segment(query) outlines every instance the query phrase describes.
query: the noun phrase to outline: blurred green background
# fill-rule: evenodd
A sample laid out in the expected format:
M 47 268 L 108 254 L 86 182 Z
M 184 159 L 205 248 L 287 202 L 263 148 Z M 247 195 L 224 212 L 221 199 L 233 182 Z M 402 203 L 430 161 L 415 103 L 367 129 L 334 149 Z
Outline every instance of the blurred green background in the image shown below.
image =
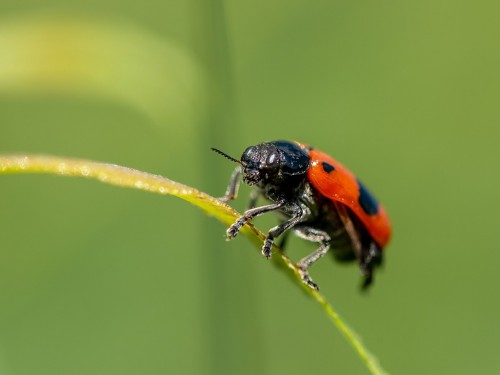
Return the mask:
M 297 139 L 327 152 L 353 169 L 385 204 L 394 225 L 394 237 L 386 253 L 386 262 L 368 296 L 359 292 L 360 275 L 355 265 L 340 265 L 327 258 L 313 267 L 312 274 L 324 293 L 391 374 L 498 374 L 500 331 L 499 218 L 500 162 L 498 3 L 484 0 L 473 2 L 443 0 L 398 2 L 327 1 L 121 1 L 1 0 L 0 5 L 0 153 L 45 153 L 111 162 L 158 173 L 218 196 L 223 193 L 233 165 L 209 151 L 213 145 L 236 157 L 250 144 L 277 139 Z M 223 226 L 181 200 L 76 179 L 26 175 L 0 177 L 0 374 L 367 374 L 367 370 L 325 316 L 324 311 L 262 257 L 243 237 L 226 243 Z M 297 260 L 315 247 L 294 238 L 289 245 L 290 255 Z M 249 189 L 245 187 L 235 207 L 244 209 Z M 256 221 L 263 231 L 276 221 L 269 217 Z

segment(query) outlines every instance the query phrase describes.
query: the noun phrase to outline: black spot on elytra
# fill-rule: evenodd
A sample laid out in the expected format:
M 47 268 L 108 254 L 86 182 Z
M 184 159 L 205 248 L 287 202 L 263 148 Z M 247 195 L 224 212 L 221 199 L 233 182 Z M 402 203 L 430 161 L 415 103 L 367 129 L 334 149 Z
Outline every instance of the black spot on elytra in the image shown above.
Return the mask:
M 358 200 L 360 205 L 367 215 L 376 215 L 379 210 L 379 205 L 376 199 L 364 185 L 358 180 L 357 181 L 358 185 L 360 194 Z
M 323 170 L 328 173 L 329 173 L 335 170 L 334 166 L 332 166 L 332 165 L 328 163 L 323 161 L 322 164 Z

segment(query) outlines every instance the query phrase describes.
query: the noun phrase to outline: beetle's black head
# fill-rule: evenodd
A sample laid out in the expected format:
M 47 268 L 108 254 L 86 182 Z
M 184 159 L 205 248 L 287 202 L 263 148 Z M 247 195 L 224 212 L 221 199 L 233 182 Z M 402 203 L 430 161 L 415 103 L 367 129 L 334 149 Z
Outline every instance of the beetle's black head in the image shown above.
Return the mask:
M 276 141 L 272 142 L 268 142 L 249 147 L 243 152 L 240 162 L 217 150 L 221 154 L 238 163 L 242 166 L 243 177 L 244 181 L 250 185 L 261 184 L 269 184 L 278 185 L 287 184 L 297 180 L 304 176 L 310 165 L 310 158 L 306 150 L 294 142 L 284 141 Z

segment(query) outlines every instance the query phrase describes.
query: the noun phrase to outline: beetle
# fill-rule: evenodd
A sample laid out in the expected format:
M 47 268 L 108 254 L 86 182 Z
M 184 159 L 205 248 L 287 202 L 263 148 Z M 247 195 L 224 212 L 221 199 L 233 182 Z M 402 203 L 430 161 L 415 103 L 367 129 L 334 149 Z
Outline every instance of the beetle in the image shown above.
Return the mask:
M 326 154 L 304 144 L 293 141 L 280 140 L 249 146 L 238 160 L 217 149 L 212 150 L 238 164 L 231 176 L 225 195 L 220 199 L 226 203 L 237 198 L 242 176 L 244 182 L 255 187 L 250 196 L 249 208 L 226 230 L 227 239 L 233 239 L 244 225 L 258 216 L 275 210 L 281 220 L 280 224 L 269 230 L 262 247 L 262 253 L 268 260 L 271 256 L 272 246 L 276 238 L 283 234 L 283 245 L 291 230 L 299 237 L 319 244 L 318 248 L 296 264 L 303 282 L 313 289 L 320 290 L 309 274 L 308 268 L 331 249 L 336 259 L 340 261 L 357 261 L 363 278 L 362 288 L 366 288 L 372 283 L 374 269 L 382 263 L 382 251 L 388 243 L 391 235 L 391 228 L 388 216 L 384 208 L 356 176 L 340 163 Z M 257 199 L 262 197 L 270 203 L 256 208 Z

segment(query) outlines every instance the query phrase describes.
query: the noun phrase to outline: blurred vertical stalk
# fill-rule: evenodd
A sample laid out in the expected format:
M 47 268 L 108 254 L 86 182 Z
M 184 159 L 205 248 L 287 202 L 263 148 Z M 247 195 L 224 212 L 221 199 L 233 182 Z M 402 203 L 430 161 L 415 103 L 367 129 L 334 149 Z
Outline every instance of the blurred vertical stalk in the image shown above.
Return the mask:
M 250 280 L 254 277 L 250 265 L 238 266 L 243 258 L 241 253 L 235 250 L 230 252 L 222 251 L 224 230 L 215 222 L 205 223 L 199 231 L 204 274 L 200 278 L 203 282 L 203 314 L 206 339 L 207 367 L 204 373 L 217 375 L 226 374 L 263 374 L 263 361 L 262 343 L 258 336 L 258 324 L 252 324 L 259 316 L 255 301 L 257 292 L 254 282 L 241 286 L 241 281 Z M 223 0 L 192 0 L 194 47 L 206 74 L 208 109 L 207 116 L 199 125 L 198 147 L 204 183 L 203 189 L 217 195 L 222 195 L 229 178 L 230 168 L 221 168 L 222 162 L 215 164 L 217 159 L 208 154 L 211 146 L 231 151 L 241 138 L 235 114 L 231 64 L 225 9 Z

